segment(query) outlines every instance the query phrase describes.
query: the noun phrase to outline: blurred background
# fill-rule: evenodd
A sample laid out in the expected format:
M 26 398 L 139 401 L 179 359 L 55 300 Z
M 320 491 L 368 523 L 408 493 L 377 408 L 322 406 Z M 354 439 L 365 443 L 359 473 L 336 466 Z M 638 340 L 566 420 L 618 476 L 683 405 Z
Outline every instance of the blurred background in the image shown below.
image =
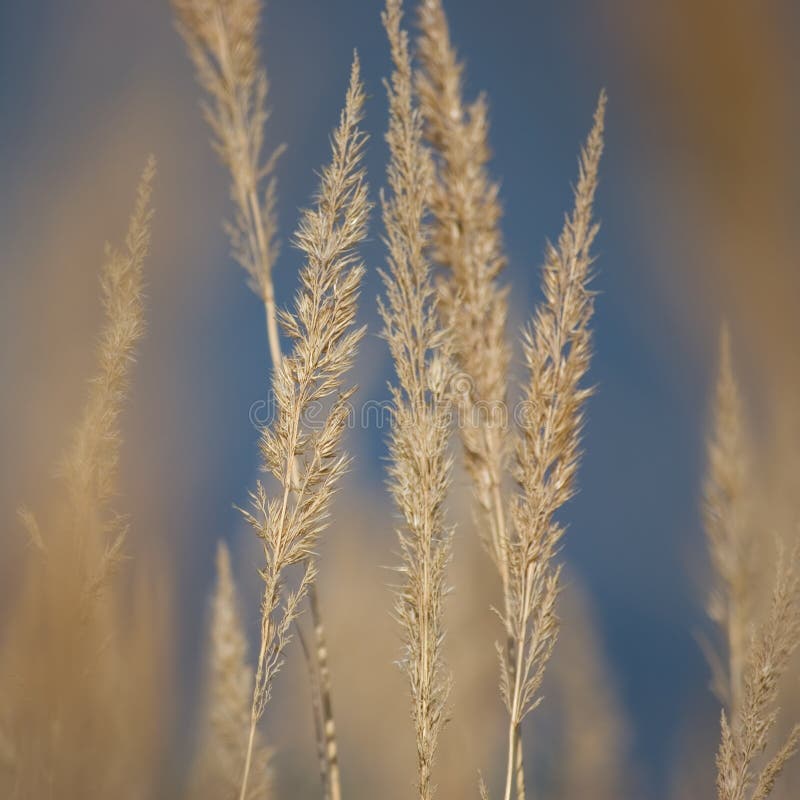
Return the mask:
M 543 796 L 567 795 L 557 766 L 566 748 L 584 746 L 626 798 L 710 797 L 719 712 L 696 634 L 706 628 L 703 584 L 709 570 L 699 514 L 706 422 L 720 323 L 727 319 L 755 436 L 764 535 L 790 527 L 798 516 L 800 232 L 799 5 L 788 0 L 677 0 L 659 4 L 628 0 L 544 2 L 455 0 L 446 4 L 454 41 L 467 64 L 468 94 L 489 93 L 495 175 L 501 180 L 513 326 L 521 325 L 536 305 L 544 240 L 556 237 L 570 202 L 578 152 L 601 87 L 608 90 L 607 147 L 598 202 L 596 353 L 589 378 L 599 389 L 590 403 L 579 494 L 568 509 L 566 623 L 543 708 L 529 719 L 530 760 L 541 767 Z M 249 408 L 266 394 L 269 368 L 262 308 L 230 257 L 221 221 L 230 214 L 226 174 L 211 150 L 192 71 L 165 0 L 31 0 L 0 3 L 0 453 L 0 619 L 9 619 L 26 546 L 15 519 L 17 505 L 47 498 L 56 462 L 81 411 L 101 317 L 97 277 L 105 241 L 123 237 L 136 182 L 148 152 L 159 160 L 153 247 L 146 269 L 148 329 L 125 416 L 120 509 L 131 516 L 131 564 L 158 562 L 170 598 L 151 613 L 171 620 L 174 649 L 162 793 L 172 797 L 191 756 L 216 541 L 231 543 L 248 626 L 256 634 L 259 552 L 238 511 L 257 475 L 258 451 Z M 320 590 L 327 618 L 345 787 L 352 797 L 408 797 L 413 775 L 413 745 L 402 674 L 392 664 L 399 650 L 384 566 L 395 562 L 393 520 L 383 481 L 384 431 L 351 430 L 347 447 L 356 457 L 323 548 Z M 365 0 L 269 0 L 261 39 L 271 87 L 267 145 L 288 144 L 278 168 L 282 252 L 275 275 L 280 304 L 290 300 L 300 259 L 289 245 L 299 209 L 309 202 L 344 95 L 353 48 L 358 48 L 368 89 L 369 175 L 374 197 L 384 181 L 386 102 L 381 80 L 390 70 L 378 3 Z M 441 797 L 476 796 L 478 770 L 495 783 L 503 751 L 503 710 L 496 685 L 494 577 L 471 529 L 465 478 L 457 475 L 451 507 L 458 520 L 448 650 L 456 687 L 440 756 Z M 276 753 L 279 796 L 314 797 L 319 793 L 303 661 L 292 651 L 265 724 Z M 370 328 L 356 368 L 361 399 L 385 399 L 390 366 L 374 308 L 384 256 L 377 216 L 364 254 L 369 270 L 359 314 Z M 593 718 L 609 733 L 606 743 L 585 741 Z

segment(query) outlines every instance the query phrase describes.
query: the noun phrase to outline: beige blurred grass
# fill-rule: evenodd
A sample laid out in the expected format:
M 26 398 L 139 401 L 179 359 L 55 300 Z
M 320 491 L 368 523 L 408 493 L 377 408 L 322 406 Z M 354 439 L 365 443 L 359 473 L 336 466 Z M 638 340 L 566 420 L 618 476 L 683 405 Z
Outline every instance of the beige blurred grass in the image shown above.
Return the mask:
M 766 4 L 730 4 L 717 0 L 697 4 L 687 0 L 655 6 L 617 0 L 597 28 L 618 51 L 620 70 L 635 71 L 639 79 L 628 84 L 631 99 L 642 110 L 636 155 L 656 191 L 641 199 L 642 223 L 654 242 L 653 254 L 661 295 L 669 300 L 676 339 L 701 365 L 714 361 L 713 339 L 721 317 L 728 321 L 737 364 L 749 440 L 748 518 L 768 544 L 754 547 L 758 615 L 763 615 L 774 555 L 768 541 L 774 536 L 784 537 L 790 550 L 796 538 L 800 429 L 797 412 L 800 372 L 797 344 L 800 328 L 796 307 L 800 294 L 800 272 L 796 269 L 797 227 L 792 211 L 800 198 L 796 144 L 800 123 L 800 106 L 797 101 L 796 10 L 787 0 Z M 791 720 L 800 715 L 800 685 L 792 677 L 783 683 L 783 711 L 776 737 L 787 736 Z M 789 797 L 800 780 L 800 767 L 794 762 L 774 791 L 774 797 Z M 695 785 L 682 796 L 695 797 L 712 791 L 709 770 L 701 769 Z M 708 767 L 712 747 L 706 742 L 702 759 Z M 696 759 L 697 749 L 686 753 L 687 762 Z M 798 659 L 788 674 L 797 675 Z
M 130 384 L 130 373 L 144 329 L 143 272 L 150 244 L 152 213 L 150 202 L 156 163 L 151 158 L 143 174 L 123 245 L 107 247 L 101 272 L 101 294 L 105 319 L 95 352 L 96 364 L 83 411 L 59 465 L 59 482 L 34 498 L 36 505 L 21 510 L 20 522 L 30 541 L 26 559 L 17 567 L 23 574 L 20 592 L 2 635 L 0 727 L 6 744 L 0 778 L 2 793 L 9 798 L 31 798 L 57 794 L 68 798 L 110 794 L 130 798 L 152 793 L 160 776 L 162 747 L 169 737 L 169 713 L 161 704 L 168 674 L 172 637 L 168 597 L 157 579 L 163 563 L 150 572 L 136 572 L 124 583 L 118 576 L 126 551 L 127 520 L 115 507 L 121 440 L 120 419 Z

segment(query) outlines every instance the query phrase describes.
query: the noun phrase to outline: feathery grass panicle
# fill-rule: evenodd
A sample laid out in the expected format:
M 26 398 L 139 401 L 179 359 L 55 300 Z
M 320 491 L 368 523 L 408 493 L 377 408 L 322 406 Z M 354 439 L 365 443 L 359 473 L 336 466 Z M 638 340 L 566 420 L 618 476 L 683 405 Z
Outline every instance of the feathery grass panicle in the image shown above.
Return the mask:
M 130 380 L 130 369 L 135 359 L 135 349 L 144 332 L 143 285 L 143 264 L 149 250 L 152 212 L 150 203 L 156 168 L 155 159 L 151 156 L 147 162 L 138 185 L 136 201 L 122 250 L 105 245 L 105 261 L 101 273 L 101 292 L 107 321 L 98 346 L 98 372 L 91 381 L 88 399 L 71 447 L 64 458 L 63 471 L 70 497 L 78 549 L 98 554 L 98 561 L 88 556 L 92 564 L 86 577 L 85 597 L 90 598 L 101 589 L 111 573 L 119 565 L 126 526 L 121 518 L 107 513 L 107 504 L 116 491 L 117 469 L 121 444 L 119 421 Z M 32 541 L 41 545 L 42 539 L 32 513 L 22 510 L 21 515 Z
M 129 385 L 130 368 L 135 356 L 135 348 L 144 333 L 143 290 L 143 264 L 149 250 L 152 211 L 150 201 L 155 173 L 155 159 L 151 156 L 147 162 L 138 187 L 136 201 L 122 251 L 106 245 L 106 258 L 101 275 L 101 290 L 107 322 L 98 347 L 98 372 L 91 382 L 88 401 L 81 421 L 75 433 L 73 444 L 65 459 L 64 471 L 75 509 L 84 511 L 89 506 L 103 504 L 114 495 L 121 438 L 119 427 L 119 418 Z
M 245 757 L 245 749 L 249 730 L 252 698 L 253 670 L 248 661 L 247 642 L 240 615 L 238 599 L 227 546 L 222 541 L 218 545 L 216 558 L 217 580 L 212 602 L 209 635 L 209 672 L 206 690 L 206 702 L 203 738 L 192 776 L 192 798 L 234 798 L 238 795 Z M 270 751 L 260 742 L 256 732 L 253 776 L 247 795 L 248 800 L 264 800 L 271 796 Z
M 263 129 L 269 115 L 266 105 L 268 83 L 265 70 L 261 68 L 257 37 L 262 5 L 260 0 L 172 0 L 178 19 L 178 27 L 186 42 L 199 79 L 212 101 L 204 110 L 215 137 L 215 147 L 231 174 L 231 194 L 236 210 L 234 224 L 226 225 L 235 256 L 249 275 L 251 286 L 264 302 L 268 342 L 272 365 L 277 373 L 281 368 L 282 354 L 272 272 L 278 254 L 274 166 L 284 147 L 278 147 L 268 157 L 264 156 Z M 340 800 L 337 748 L 325 634 L 312 570 L 307 588 L 315 639 L 313 673 L 319 675 L 325 739 L 321 744 L 327 754 L 326 783 L 332 800 Z M 296 468 L 293 467 L 293 482 L 297 482 Z
M 272 682 L 281 666 L 292 625 L 316 573 L 314 551 L 319 536 L 327 525 L 331 497 L 349 462 L 340 447 L 348 415 L 348 401 L 356 387 L 343 388 L 345 375 L 352 363 L 364 329 L 354 327 L 358 292 L 364 269 L 355 250 L 365 237 L 370 206 L 362 159 L 366 136 L 358 127 L 363 114 L 364 94 L 357 57 L 353 63 L 345 106 L 332 140 L 332 161 L 322 170 L 315 208 L 304 212 L 295 240 L 305 257 L 293 311 L 280 314 L 281 323 L 293 346 L 291 353 L 281 360 L 275 372 L 274 387 L 277 415 L 272 427 L 263 429 L 260 446 L 265 470 L 273 476 L 281 489 L 271 499 L 261 481 L 253 494 L 253 512 L 245 514 L 264 546 L 261 641 L 252 702 L 250 742 L 241 793 L 245 797 L 254 730 L 270 697 Z M 298 588 L 288 594 L 282 606 L 281 595 L 288 567 L 304 562 L 304 570 Z M 330 404 L 322 424 L 308 422 L 309 409 L 324 401 Z
M 796 546 L 787 561 L 783 548 L 779 550 L 777 573 L 769 614 L 750 642 L 746 662 L 741 707 L 737 716 L 730 719 L 723 710 L 721 721 L 721 741 L 717 757 L 717 792 L 719 800 L 766 800 L 787 762 L 797 751 L 800 741 L 800 724 L 795 724 L 788 736 L 768 762 L 759 769 L 757 764 L 771 743 L 771 735 L 777 722 L 779 683 L 787 668 L 791 657 L 800 644 L 800 574 L 798 568 L 800 549 Z
M 142 174 L 123 248 L 107 247 L 101 274 L 101 293 L 106 316 L 98 347 L 96 376 L 90 382 L 87 403 L 60 468 L 66 492 L 65 504 L 48 509 L 49 524 L 41 526 L 32 512 L 23 508 L 19 515 L 36 550 L 30 554 L 12 622 L 3 632 L 0 665 L 2 713 L 9 723 L 13 761 L 10 771 L 0 774 L 0 795 L 10 797 L 80 797 L 103 796 L 129 798 L 150 794 L 154 763 L 143 736 L 152 721 L 136 711 L 150 708 L 146 691 L 153 672 L 148 653 L 136 650 L 128 661 L 123 658 L 134 626 L 125 612 L 126 596 L 111 576 L 121 560 L 125 524 L 109 505 L 115 494 L 121 443 L 120 422 L 137 345 L 144 332 L 143 264 L 149 248 L 152 210 L 149 206 L 156 162 L 150 157 Z M 153 644 L 157 637 L 149 626 L 139 644 Z
M 725 660 L 710 650 L 709 658 L 714 676 L 713 685 L 720 702 L 726 705 L 732 718 L 736 717 L 742 701 L 744 661 L 752 624 L 752 584 L 755 578 L 753 559 L 755 541 L 745 518 L 745 487 L 747 479 L 747 449 L 743 427 L 744 421 L 741 400 L 732 365 L 730 339 L 727 328 L 723 327 L 720 336 L 719 370 L 712 412 L 711 432 L 707 447 L 707 473 L 704 489 L 704 522 L 715 580 L 708 602 L 708 614 L 721 630 L 727 650 L 727 669 L 719 667 Z
M 422 143 L 422 119 L 414 103 L 411 66 L 407 34 L 401 27 L 402 6 L 399 0 L 388 0 L 382 20 L 389 39 L 394 71 L 387 87 L 389 102 L 389 128 L 386 136 L 391 155 L 387 171 L 389 195 L 383 199 L 383 216 L 388 254 L 388 271 L 382 272 L 386 299 L 378 302 L 386 337 L 393 359 L 398 382 L 391 387 L 394 412 L 390 449 L 389 479 L 391 491 L 404 523 L 398 532 L 403 564 L 398 568 L 404 582 L 398 589 L 394 612 L 403 629 L 404 645 L 403 666 L 409 678 L 418 758 L 418 787 L 421 800 L 430 800 L 434 793 L 432 774 L 438 737 L 444 723 L 450 681 L 443 662 L 443 604 L 446 593 L 446 571 L 450 558 L 452 531 L 445 523 L 444 507 L 452 464 L 447 452 L 450 382 L 452 374 L 448 335 L 442 327 L 425 251 L 427 244 L 425 220 L 433 177 L 431 160 Z
M 424 0 L 420 3 L 418 49 L 421 66 L 416 75 L 425 135 L 433 151 L 436 174 L 431 195 L 433 259 L 445 270 L 439 281 L 440 306 L 452 333 L 454 357 L 459 370 L 453 389 L 459 412 L 459 429 L 467 470 L 473 486 L 478 534 L 497 569 L 501 583 L 505 618 L 508 618 L 508 572 L 507 559 L 509 528 L 507 501 L 503 489 L 510 454 L 506 400 L 510 350 L 506 334 L 508 291 L 498 282 L 505 263 L 500 230 L 501 207 L 498 198 L 499 186 L 489 178 L 487 165 L 491 155 L 488 140 L 489 128 L 486 97 L 482 96 L 466 107 L 463 97 L 463 67 L 452 44 L 442 0 Z M 525 800 L 521 740 L 517 737 L 517 800 Z M 514 639 L 511 630 L 506 631 L 508 652 L 513 653 Z
M 452 331 L 454 355 L 460 373 L 454 387 L 461 422 L 459 429 L 479 511 L 479 532 L 500 573 L 504 590 L 507 584 L 505 562 L 506 515 L 501 493 L 502 478 L 507 466 L 508 449 L 506 401 L 509 348 L 506 336 L 507 292 L 497 281 L 505 262 L 499 225 L 501 214 L 497 184 L 490 179 L 486 166 L 490 156 L 486 100 L 483 96 L 465 107 L 462 84 L 463 67 L 450 40 L 448 25 L 441 0 L 423 0 L 419 7 L 418 49 L 421 65 L 416 77 L 425 134 L 433 150 L 436 174 L 431 193 L 433 259 L 446 270 L 439 283 L 440 305 Z
M 507 772 L 504 799 L 511 800 L 519 724 L 540 701 L 538 691 L 558 634 L 556 610 L 560 569 L 553 564 L 564 530 L 554 515 L 574 495 L 583 423 L 583 407 L 592 390 L 581 386 L 589 365 L 591 350 L 590 322 L 593 311 L 593 296 L 589 288 L 592 259 L 590 250 L 598 228 L 591 215 L 603 145 L 603 131 L 606 96 L 602 92 L 594 117 L 594 124 L 580 158 L 579 178 L 575 191 L 575 208 L 565 221 L 557 246 L 547 246 L 543 278 L 543 299 L 523 340 L 528 379 L 524 389 L 525 416 L 517 447 L 515 476 L 519 488 L 511 507 L 514 530 L 508 544 L 509 606 L 503 622 L 514 638 L 513 663 L 509 663 L 509 653 L 498 647 L 501 663 L 501 690 L 510 716 Z
M 274 366 L 281 360 L 272 277 L 272 269 L 278 254 L 274 166 L 283 149 L 280 145 L 268 155 L 264 154 L 264 126 L 270 114 L 267 108 L 268 82 L 266 72 L 260 65 L 258 34 L 262 5 L 261 0 L 172 0 L 178 27 L 195 67 L 199 83 L 208 95 L 209 102 L 204 103 L 204 114 L 212 130 L 214 147 L 230 174 L 232 199 L 235 209 L 234 221 L 226 226 L 235 257 L 248 274 L 251 286 L 265 304 L 269 341 Z

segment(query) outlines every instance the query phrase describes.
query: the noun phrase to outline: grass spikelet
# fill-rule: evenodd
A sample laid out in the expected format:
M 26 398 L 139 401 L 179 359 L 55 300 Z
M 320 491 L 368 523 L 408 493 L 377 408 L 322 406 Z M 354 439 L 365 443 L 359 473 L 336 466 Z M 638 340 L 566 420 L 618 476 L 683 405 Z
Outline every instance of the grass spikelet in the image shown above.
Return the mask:
M 443 662 L 443 603 L 446 592 L 446 571 L 450 558 L 452 531 L 444 522 L 444 505 L 452 464 L 447 452 L 450 383 L 452 372 L 447 336 L 441 325 L 425 249 L 427 245 L 424 223 L 432 182 L 432 163 L 422 144 L 422 120 L 414 101 L 407 33 L 401 29 L 402 10 L 400 0 L 388 0 L 383 17 L 395 70 L 387 86 L 390 114 L 387 140 L 391 154 L 387 174 L 390 195 L 383 200 L 383 214 L 389 258 L 387 271 L 382 273 L 386 296 L 379 306 L 398 381 L 391 388 L 394 412 L 390 449 L 389 481 L 392 494 L 404 524 L 398 532 L 403 564 L 398 569 L 404 581 L 398 590 L 395 612 L 403 631 L 404 645 L 403 667 L 409 677 L 418 761 L 418 789 L 421 800 L 430 800 L 434 793 L 432 772 L 439 734 L 445 721 L 449 682 Z
M 514 649 L 501 653 L 501 689 L 509 714 L 508 756 L 504 799 L 511 799 L 519 726 L 525 716 L 541 701 L 537 693 L 559 632 L 556 611 L 560 569 L 554 562 L 564 530 L 554 515 L 573 496 L 579 459 L 584 404 L 592 391 L 581 385 L 589 365 L 591 350 L 590 322 L 593 311 L 593 298 L 588 286 L 591 275 L 591 246 L 598 229 L 591 216 L 603 143 L 603 129 L 606 100 L 604 92 L 600 97 L 591 132 L 582 151 L 573 213 L 566 218 L 557 246 L 548 245 L 543 274 L 543 299 L 523 340 L 528 379 L 524 389 L 525 417 L 517 447 L 515 476 L 519 488 L 511 507 L 513 533 L 508 543 L 509 605 L 504 622 L 514 639 Z M 514 663 L 509 663 L 509 653 L 513 653 Z
M 349 461 L 340 446 L 348 415 L 348 400 L 356 387 L 343 388 L 344 377 L 352 363 L 363 329 L 354 327 L 359 286 L 364 270 L 355 250 L 365 237 L 370 206 L 362 163 L 365 136 L 358 127 L 362 117 L 364 98 L 357 57 L 353 64 L 344 110 L 332 139 L 332 160 L 322 173 L 315 207 L 304 212 L 296 237 L 296 245 L 306 255 L 293 311 L 280 314 L 283 327 L 293 349 L 280 361 L 273 378 L 277 415 L 272 427 L 263 429 L 260 445 L 265 469 L 279 483 L 279 493 L 271 499 L 261 481 L 253 494 L 252 511 L 245 515 L 264 546 L 261 640 L 252 703 L 250 735 L 240 797 L 245 798 L 256 726 L 270 697 L 272 682 L 281 666 L 284 650 L 291 636 L 291 627 L 317 572 L 314 551 L 319 536 L 328 524 L 330 498 Z M 304 564 L 300 585 L 280 602 L 289 567 Z M 328 401 L 326 419 L 309 421 L 309 408 Z

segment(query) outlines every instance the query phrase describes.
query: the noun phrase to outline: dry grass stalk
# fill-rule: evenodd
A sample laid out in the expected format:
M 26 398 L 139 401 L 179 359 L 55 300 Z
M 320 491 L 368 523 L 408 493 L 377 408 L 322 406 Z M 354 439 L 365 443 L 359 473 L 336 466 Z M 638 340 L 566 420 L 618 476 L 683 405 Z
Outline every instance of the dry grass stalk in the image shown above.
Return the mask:
M 321 753 L 322 781 L 325 792 L 325 800 L 341 800 L 341 785 L 336 727 L 332 701 L 332 683 L 328 659 L 327 639 L 323 623 L 316 586 L 312 584 L 309 588 L 308 596 L 310 614 L 313 626 L 314 639 L 313 658 L 307 663 L 316 673 L 316 678 L 312 680 L 312 708 L 315 718 L 315 728 L 318 749 Z
M 712 430 L 708 444 L 708 463 L 705 487 L 704 521 L 716 582 L 709 597 L 708 612 L 723 634 L 727 650 L 727 668 L 721 666 L 725 660 L 709 649 L 709 659 L 713 673 L 713 686 L 721 702 L 727 706 L 732 719 L 736 718 L 742 701 L 744 664 L 752 623 L 752 587 L 755 576 L 753 555 L 755 543 L 745 519 L 745 487 L 747 479 L 747 448 L 744 437 L 742 404 L 732 366 L 728 329 L 723 328 L 720 337 L 719 371 L 712 413 Z
M 278 254 L 274 165 L 283 148 L 278 146 L 268 157 L 264 153 L 264 126 L 269 116 L 267 107 L 268 83 L 266 71 L 260 67 L 258 40 L 261 0 L 172 0 L 177 17 L 179 30 L 185 41 L 200 83 L 211 101 L 204 104 L 204 113 L 214 135 L 214 147 L 231 175 L 231 195 L 236 211 L 233 223 L 226 226 L 235 256 L 249 276 L 251 286 L 264 302 L 273 366 L 280 362 L 280 347 L 272 275 L 272 269 Z
M 325 713 L 323 708 L 322 691 L 318 667 L 318 663 L 301 627 L 298 623 L 295 629 L 301 648 L 308 673 L 311 696 L 312 714 L 320 775 L 324 800 L 330 800 L 329 764 L 328 759 L 325 726 Z
M 583 406 L 592 390 L 580 386 L 589 365 L 591 346 L 590 322 L 594 299 L 587 285 L 591 277 L 591 246 L 599 227 L 592 221 L 592 208 L 603 145 L 603 129 L 606 98 L 602 93 L 595 113 L 594 124 L 581 155 L 574 211 L 566 219 L 557 247 L 548 245 L 543 278 L 543 300 L 523 341 L 529 379 L 524 389 L 526 416 L 517 446 L 515 475 L 519 488 L 511 507 L 513 529 L 508 541 L 509 607 L 503 619 L 515 642 L 513 652 L 498 648 L 501 662 L 501 689 L 509 714 L 508 755 L 504 799 L 511 799 L 516 761 L 517 740 L 522 719 L 540 702 L 538 691 L 559 630 L 555 609 L 561 569 L 553 564 L 564 530 L 554 515 L 575 492 L 574 480 L 580 458 L 580 441 L 583 424 Z
M 730 718 L 723 710 L 721 722 L 721 741 L 717 757 L 717 792 L 719 800 L 765 800 L 771 792 L 777 779 L 800 744 L 800 724 L 795 724 L 788 736 L 768 762 L 759 769 L 758 762 L 771 743 L 770 736 L 777 722 L 779 683 L 787 668 L 792 655 L 800 644 L 800 576 L 798 572 L 799 549 L 795 548 L 787 562 L 782 548 L 779 553 L 777 573 L 769 615 L 750 642 L 745 666 L 741 708 L 736 717 Z
M 459 404 L 460 434 L 476 503 L 478 532 L 500 575 L 506 618 L 508 613 L 508 571 L 507 562 L 508 516 L 502 483 L 508 467 L 509 441 L 507 426 L 507 377 L 510 355 L 506 332 L 508 290 L 500 286 L 499 277 L 505 264 L 500 227 L 501 210 L 497 185 L 490 178 L 487 167 L 489 158 L 487 102 L 483 95 L 467 107 L 463 98 L 463 67 L 452 44 L 442 0 L 423 0 L 420 5 L 418 50 L 421 66 L 416 77 L 427 137 L 434 153 L 437 178 L 432 191 L 433 257 L 447 272 L 440 284 L 441 307 L 452 331 L 454 355 L 460 373 L 454 382 L 454 398 Z M 517 800 L 525 798 L 522 743 L 517 736 Z M 507 633 L 508 650 L 513 653 L 514 641 L 510 629 Z
M 304 212 L 296 237 L 296 245 L 306 255 L 293 313 L 283 312 L 280 317 L 284 331 L 293 343 L 293 351 L 278 364 L 274 380 L 277 416 L 271 428 L 263 429 L 260 445 L 265 468 L 281 486 L 277 497 L 270 498 L 260 481 L 253 495 L 253 511 L 246 515 L 264 547 L 261 641 L 253 697 L 249 741 L 240 797 L 245 798 L 256 726 L 270 697 L 272 682 L 280 667 L 293 624 L 316 573 L 314 550 L 319 536 L 327 525 L 331 496 L 349 461 L 340 449 L 353 388 L 343 389 L 344 376 L 352 363 L 363 329 L 354 327 L 358 292 L 364 269 L 355 252 L 365 236 L 370 207 L 362 162 L 365 136 L 358 127 L 362 117 L 364 98 L 358 62 L 355 58 L 343 113 L 332 140 L 332 162 L 323 170 L 315 208 Z M 280 602 L 289 567 L 302 563 L 304 567 L 299 586 Z M 308 411 L 321 402 L 329 402 L 328 414 L 321 425 L 308 419 Z
M 462 98 L 462 69 L 450 40 L 446 18 L 440 0 L 425 0 L 420 7 L 419 54 L 422 68 L 416 77 L 426 134 L 435 154 L 436 176 L 431 194 L 433 258 L 448 271 L 440 285 L 441 305 L 453 334 L 455 360 L 461 372 L 456 388 L 462 423 L 460 429 L 466 460 L 481 515 L 480 531 L 501 575 L 505 577 L 505 513 L 501 495 L 501 485 L 508 453 L 505 406 L 509 349 L 506 339 L 507 290 L 499 286 L 498 276 L 505 263 L 499 226 L 501 211 L 497 196 L 499 187 L 488 178 L 487 163 L 489 157 L 487 108 L 483 97 L 466 108 Z
M 206 723 L 203 727 L 204 739 L 196 760 L 192 778 L 192 797 L 225 800 L 232 800 L 238 796 L 245 757 L 245 746 L 249 730 L 253 681 L 253 669 L 247 658 L 248 645 L 241 619 L 228 548 L 221 541 L 216 552 L 217 581 L 212 601 L 209 644 L 209 673 L 206 691 Z M 264 800 L 271 796 L 270 752 L 255 735 L 253 779 L 249 782 L 247 800 Z
M 152 628 L 142 629 L 125 609 L 125 597 L 112 577 L 121 560 L 126 524 L 109 506 L 115 494 L 121 437 L 119 425 L 137 345 L 144 332 L 143 295 L 143 264 L 149 250 L 151 215 L 150 200 L 156 164 L 151 157 L 143 173 L 123 249 L 107 248 L 100 279 L 106 319 L 99 343 L 97 373 L 90 383 L 88 400 L 72 444 L 61 464 L 68 506 L 45 509 L 51 519 L 43 527 L 29 510 L 19 514 L 35 549 L 31 553 L 12 625 L 4 632 L 0 715 L 9 721 L 10 770 L 0 775 L 0 794 L 8 798 L 113 796 L 127 798 L 149 794 L 154 760 L 150 745 L 158 739 L 143 711 L 149 709 L 144 691 L 157 670 L 147 648 L 155 643 Z
M 387 173 L 389 196 L 382 202 L 388 252 L 388 270 L 382 273 L 386 298 L 378 303 L 398 380 L 391 390 L 394 409 L 390 451 L 389 479 L 394 500 L 405 524 L 398 532 L 403 562 L 398 569 L 404 580 L 397 593 L 395 612 L 403 630 L 404 654 L 402 663 L 410 682 L 418 761 L 418 787 L 421 800 L 430 800 L 434 793 L 432 773 L 439 733 L 445 721 L 450 682 L 443 663 L 443 603 L 446 592 L 446 570 L 450 559 L 452 530 L 445 524 L 444 506 L 452 464 L 447 452 L 450 383 L 452 372 L 447 331 L 442 328 L 426 253 L 425 221 L 432 183 L 432 162 L 422 143 L 422 119 L 414 104 L 412 74 L 407 33 L 401 29 L 402 6 L 399 0 L 388 0 L 383 17 L 395 70 L 387 87 L 389 102 L 389 127 L 386 139 L 391 153 Z
M 273 368 L 278 369 L 282 356 L 272 276 L 272 270 L 278 254 L 274 166 L 283 149 L 280 145 L 268 156 L 264 156 L 264 126 L 270 114 L 266 106 L 268 82 L 265 70 L 259 66 L 258 30 L 262 7 L 261 0 L 173 0 L 179 28 L 196 68 L 199 82 L 209 95 L 211 103 L 204 106 L 205 115 L 213 131 L 215 148 L 231 174 L 231 194 L 236 210 L 235 222 L 226 226 L 235 256 L 249 275 L 251 286 L 264 302 L 269 346 Z M 339 800 L 341 794 L 326 640 L 315 584 L 312 580 L 308 592 L 315 640 L 313 673 L 319 676 L 320 705 L 323 717 L 321 726 L 316 726 L 325 736 L 318 744 L 327 753 L 326 790 L 334 800 Z M 312 702 L 316 705 L 316 688 L 312 685 Z

